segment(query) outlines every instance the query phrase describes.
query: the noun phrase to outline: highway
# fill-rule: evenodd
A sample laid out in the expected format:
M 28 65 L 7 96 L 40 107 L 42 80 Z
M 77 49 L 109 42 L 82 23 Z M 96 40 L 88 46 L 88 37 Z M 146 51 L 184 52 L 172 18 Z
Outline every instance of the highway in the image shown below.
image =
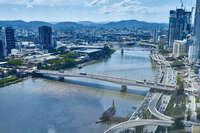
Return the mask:
M 154 126 L 160 126 L 169 127 L 175 122 L 171 121 L 155 120 L 131 120 L 124 122 L 116 125 L 110 128 L 103 133 L 115 133 L 116 131 L 120 132 L 118 131 L 123 131 L 124 129 L 128 129 L 134 127 L 141 126 L 145 126 L 149 125 Z
M 144 100 L 143 101 L 143 102 L 140 106 L 132 115 L 129 120 L 133 120 L 140 119 L 142 118 L 142 114 L 143 110 L 148 110 L 149 102 L 150 102 L 152 97 L 152 93 L 149 92 L 146 96 Z
M 93 79 L 105 81 L 114 83 L 122 85 L 137 86 L 142 87 L 151 88 L 163 91 L 171 91 L 169 92 L 175 91 L 175 86 L 163 84 L 150 81 L 143 80 L 145 81 L 133 80 L 125 79 L 113 77 L 98 75 L 89 74 L 83 73 L 76 73 L 68 71 L 61 72 L 57 71 L 40 70 L 39 69 L 36 73 L 45 75 L 49 75 L 61 77 L 79 77 Z
M 151 114 L 158 118 L 158 119 L 166 121 L 171 121 L 174 119 L 161 113 L 157 110 L 157 104 L 159 101 L 162 95 L 161 93 L 157 93 L 155 94 L 154 94 L 152 99 L 148 108 Z

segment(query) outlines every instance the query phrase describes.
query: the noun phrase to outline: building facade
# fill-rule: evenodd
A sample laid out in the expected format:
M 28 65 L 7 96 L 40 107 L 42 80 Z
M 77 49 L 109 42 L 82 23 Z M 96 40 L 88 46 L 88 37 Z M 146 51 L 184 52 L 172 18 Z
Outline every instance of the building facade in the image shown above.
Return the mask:
M 186 50 L 187 40 L 179 41 L 181 40 L 176 40 L 174 41 L 173 50 L 173 56 L 175 57 L 179 57 L 187 55 L 186 54 Z
M 169 26 L 169 49 L 173 49 L 173 45 L 175 40 L 182 40 L 186 39 L 187 35 L 190 34 L 191 34 L 191 24 L 192 12 L 189 12 L 184 9 L 180 8 L 181 9 L 172 10 L 170 11 Z
M 194 39 L 193 50 L 193 54 L 192 52 L 193 57 L 192 60 L 195 61 L 199 61 L 200 57 L 200 52 L 199 54 L 200 50 L 200 0 L 197 0 L 196 3 L 196 9 L 195 16 L 194 31 Z
M 0 27 L 0 58 L 5 58 L 3 57 L 7 56 L 6 42 L 5 39 L 5 29 L 2 27 Z
M 158 30 L 156 29 L 154 29 L 153 34 L 153 41 L 154 43 L 158 43 Z
M 4 48 L 2 40 L 0 40 L 0 59 L 4 58 Z
M 39 40 L 40 44 L 44 50 L 48 50 L 53 48 L 52 41 L 52 28 L 47 26 L 41 26 L 43 27 L 39 27 Z
M 5 39 L 7 51 L 8 54 L 10 54 L 12 49 L 15 49 L 16 46 L 15 41 L 15 33 L 13 28 L 11 27 L 6 27 L 5 30 Z
M 158 40 L 160 44 L 161 44 L 163 45 L 163 49 L 167 49 L 168 42 L 168 38 L 167 35 L 160 35 Z

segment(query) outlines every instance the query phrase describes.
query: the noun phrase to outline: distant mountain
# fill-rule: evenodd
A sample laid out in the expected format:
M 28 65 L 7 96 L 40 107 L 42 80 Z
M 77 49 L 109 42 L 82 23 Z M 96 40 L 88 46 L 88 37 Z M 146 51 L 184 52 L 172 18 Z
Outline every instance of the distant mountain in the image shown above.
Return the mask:
M 6 21 L 0 21 L 0 25 L 6 27 L 12 26 L 13 27 L 27 27 L 27 25 L 28 27 L 27 22 L 20 20 L 12 21 L 8 21 L 4 20 Z
M 158 23 L 151 23 L 142 21 L 132 20 L 125 20 L 116 22 L 100 23 L 96 23 L 88 21 L 72 22 L 59 22 L 53 23 L 40 21 L 36 21 L 26 22 L 21 20 L 18 20 L 14 21 L 0 21 L 0 26 L 4 26 L 5 27 L 10 26 L 15 28 L 26 29 L 36 29 L 41 26 L 45 25 L 47 26 L 51 26 L 56 30 L 62 31 L 73 30 L 80 28 L 90 27 L 93 28 L 93 27 L 100 28 L 114 28 L 121 29 L 126 28 L 130 29 L 135 28 L 150 29 L 154 29 L 159 27 L 162 28 L 168 27 L 168 24 Z
M 53 24 L 47 22 L 39 21 L 32 21 L 27 23 L 30 27 L 35 29 L 41 26 L 45 26 L 43 25 L 48 26 L 53 26 Z
M 22 29 L 36 29 L 41 26 L 45 25 L 50 26 L 52 26 L 52 24 L 46 22 L 40 21 L 36 21 L 26 22 L 21 20 L 17 20 L 15 21 L 0 21 L 0 26 L 6 27 L 10 27 Z
M 60 22 L 58 23 L 53 25 L 54 29 L 60 31 L 68 30 L 72 30 L 77 29 L 83 27 L 83 25 L 78 24 L 75 22 Z
M 136 28 L 149 29 L 160 28 L 158 27 L 163 28 L 168 27 L 168 24 L 158 23 L 151 23 L 142 21 L 132 20 L 123 20 L 125 21 L 114 22 L 110 22 L 106 24 L 104 24 L 104 28 L 105 27 L 120 28 L 118 29 L 123 28 Z
M 96 23 L 88 21 L 81 21 L 77 23 L 84 26 L 97 26 L 101 23 Z

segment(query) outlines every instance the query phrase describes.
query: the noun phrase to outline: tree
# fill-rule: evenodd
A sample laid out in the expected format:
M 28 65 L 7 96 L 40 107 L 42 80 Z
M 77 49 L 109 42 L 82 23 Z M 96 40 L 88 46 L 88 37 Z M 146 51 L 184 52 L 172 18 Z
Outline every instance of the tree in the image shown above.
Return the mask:
M 38 69 L 41 69 L 42 68 L 42 64 L 40 63 L 38 63 L 37 66 Z
M 171 63 L 171 67 L 180 67 L 184 66 L 184 61 L 173 61 L 175 62 Z
M 191 111 L 188 111 L 187 115 L 187 119 L 189 122 L 191 115 Z
M 142 118 L 144 119 L 148 119 L 150 115 L 149 111 L 143 111 L 142 114 Z
M 198 109 L 197 112 L 197 118 L 200 122 L 200 109 Z
M 183 118 L 179 117 L 178 117 L 174 119 L 176 120 L 175 121 L 173 125 L 175 129 L 183 129 L 184 127 L 183 121 L 182 123 Z
M 159 47 L 158 45 L 159 49 L 163 49 L 164 48 L 164 44 L 161 42 L 159 42 Z
M 17 73 L 17 72 L 16 68 L 12 68 L 14 69 L 11 69 L 9 73 L 12 75 L 16 75 Z
M 184 84 L 181 80 L 180 74 L 179 76 L 178 74 L 176 81 L 177 81 L 176 86 L 177 84 L 176 94 L 177 96 L 184 95 Z
M 143 133 L 144 127 L 145 126 L 137 126 L 136 129 L 136 133 Z
M 18 59 L 9 59 L 8 62 L 9 65 L 14 66 L 19 66 L 23 64 L 23 61 Z
M 160 53 L 163 55 L 168 54 L 170 52 L 164 49 L 160 49 L 159 52 Z

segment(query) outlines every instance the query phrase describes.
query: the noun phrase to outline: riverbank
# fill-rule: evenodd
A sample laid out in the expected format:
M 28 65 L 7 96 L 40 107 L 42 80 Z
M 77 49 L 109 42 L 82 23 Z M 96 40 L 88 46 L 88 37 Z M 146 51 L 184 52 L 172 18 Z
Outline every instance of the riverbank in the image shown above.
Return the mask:
M 83 51 L 66 51 L 68 50 L 57 52 L 57 55 L 60 58 L 58 58 L 54 60 L 50 60 L 37 65 L 37 69 L 54 70 L 69 69 L 77 66 L 81 67 L 80 64 L 85 63 L 92 61 L 98 60 L 110 57 L 115 51 L 116 50 L 112 49 L 108 46 L 104 46 L 104 48 L 95 50 L 85 50 L 85 53 L 83 49 Z
M 13 76 L 11 77 L 10 77 L 3 79 L 0 80 L 0 87 L 4 87 L 7 86 L 21 82 L 29 78 L 29 77 L 22 78 L 18 78 L 14 76 Z

